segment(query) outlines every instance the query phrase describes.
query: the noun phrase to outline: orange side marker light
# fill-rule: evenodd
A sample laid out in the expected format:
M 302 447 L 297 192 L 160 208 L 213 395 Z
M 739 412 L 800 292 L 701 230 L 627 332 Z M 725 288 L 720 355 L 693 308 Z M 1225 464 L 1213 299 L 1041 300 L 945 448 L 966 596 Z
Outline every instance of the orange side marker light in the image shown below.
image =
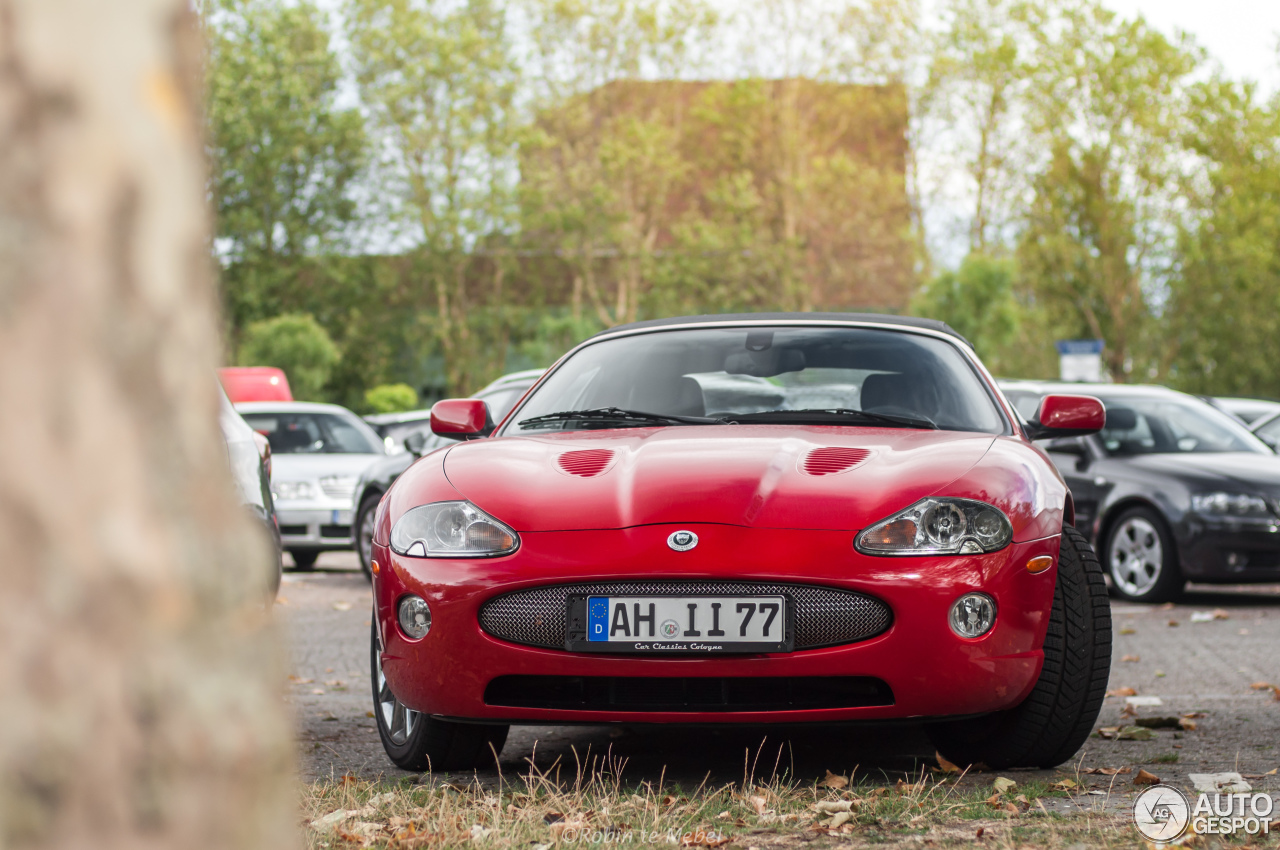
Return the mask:
M 1036 574 L 1046 571 L 1053 565 L 1053 560 L 1052 556 L 1046 555 L 1040 555 L 1028 561 L 1026 566 L 1029 572 Z
M 371 564 L 371 570 L 374 575 L 378 575 L 380 571 L 380 568 L 378 563 L 375 559 L 371 559 L 370 566 Z

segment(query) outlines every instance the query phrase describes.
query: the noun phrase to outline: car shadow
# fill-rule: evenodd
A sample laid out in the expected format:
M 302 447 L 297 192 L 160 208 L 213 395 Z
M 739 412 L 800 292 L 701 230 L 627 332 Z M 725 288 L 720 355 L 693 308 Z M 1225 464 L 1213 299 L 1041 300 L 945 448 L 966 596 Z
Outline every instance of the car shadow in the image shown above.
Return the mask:
M 1280 585 L 1202 585 L 1190 584 L 1178 602 L 1181 606 L 1244 607 L 1273 606 L 1280 607 Z
M 537 771 L 561 782 L 573 782 L 576 776 L 620 776 L 627 784 L 663 783 L 688 787 L 700 784 L 767 783 L 773 779 L 796 778 L 807 780 L 824 777 L 827 771 L 879 783 L 918 775 L 923 767 L 934 762 L 934 748 L 918 724 L 849 725 L 752 728 L 643 725 L 602 727 L 514 727 L 502 756 L 503 767 L 527 772 L 531 762 Z

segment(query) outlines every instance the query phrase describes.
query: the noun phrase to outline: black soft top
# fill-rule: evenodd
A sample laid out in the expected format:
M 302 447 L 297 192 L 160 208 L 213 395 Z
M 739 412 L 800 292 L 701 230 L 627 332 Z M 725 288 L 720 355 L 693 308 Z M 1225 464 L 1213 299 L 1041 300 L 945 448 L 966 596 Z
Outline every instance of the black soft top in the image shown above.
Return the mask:
M 869 322 L 923 329 L 944 333 L 972 347 L 968 340 L 944 322 L 932 319 L 884 314 L 823 312 L 759 312 L 755 313 L 734 313 L 686 316 L 649 320 L 621 325 L 602 331 L 595 336 L 627 331 L 654 329 L 692 324 L 715 323 L 761 322 L 796 320 L 837 323 L 856 322 Z

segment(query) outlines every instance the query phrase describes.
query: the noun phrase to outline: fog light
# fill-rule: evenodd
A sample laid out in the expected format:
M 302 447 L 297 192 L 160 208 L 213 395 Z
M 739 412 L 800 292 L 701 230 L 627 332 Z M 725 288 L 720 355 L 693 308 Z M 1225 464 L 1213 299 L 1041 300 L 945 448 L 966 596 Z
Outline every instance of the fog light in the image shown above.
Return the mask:
M 429 607 L 425 600 L 415 595 L 410 595 L 401 599 L 398 608 L 398 617 L 401 628 L 408 637 L 415 639 L 420 639 L 428 633 L 431 625 L 431 615 Z
M 959 598 L 952 606 L 949 619 L 952 630 L 958 635 L 965 638 L 976 638 L 988 632 L 993 626 L 996 614 L 995 602 L 989 596 L 979 593 L 969 593 Z

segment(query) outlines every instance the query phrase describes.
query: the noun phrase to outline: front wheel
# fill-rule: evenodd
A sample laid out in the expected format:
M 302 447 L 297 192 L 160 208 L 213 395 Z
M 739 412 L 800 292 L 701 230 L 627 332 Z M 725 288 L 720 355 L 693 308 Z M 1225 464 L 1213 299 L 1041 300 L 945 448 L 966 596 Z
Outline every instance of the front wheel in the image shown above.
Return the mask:
M 933 724 L 928 731 L 940 754 L 960 766 L 982 763 L 991 768 L 1026 767 L 1051 768 L 1071 758 L 1085 742 L 1101 709 L 1110 670 L 1112 636 L 1110 607 L 1101 565 L 1087 541 L 1075 528 L 1063 527 L 1053 605 L 1044 644 L 1042 673 L 1028 698 L 1016 707 L 984 717 Z
M 477 769 L 491 764 L 503 748 L 509 729 L 506 725 L 462 723 L 440 719 L 411 709 L 401 703 L 391 690 L 382 670 L 375 619 L 371 640 L 371 659 L 374 712 L 381 741 L 388 756 L 400 768 L 410 771 L 441 771 Z
M 1182 591 L 1185 583 L 1179 568 L 1175 541 L 1161 516 L 1149 507 L 1134 507 L 1123 512 L 1111 526 L 1103 546 L 1103 561 L 1110 575 L 1113 588 L 1118 596 L 1130 601 L 1152 603 L 1172 602 Z

